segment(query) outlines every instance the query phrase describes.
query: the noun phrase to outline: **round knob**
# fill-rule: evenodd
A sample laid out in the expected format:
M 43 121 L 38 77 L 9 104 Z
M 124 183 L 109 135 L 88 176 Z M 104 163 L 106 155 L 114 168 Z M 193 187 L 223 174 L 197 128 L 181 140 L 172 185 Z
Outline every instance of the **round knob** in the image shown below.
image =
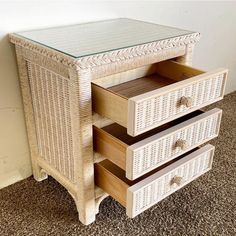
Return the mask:
M 175 147 L 178 147 L 182 149 L 183 150 L 187 149 L 188 145 L 187 141 L 185 140 L 180 139 L 176 141 Z
M 193 101 L 191 97 L 187 97 L 183 96 L 184 97 L 181 97 L 180 101 L 180 105 L 183 105 L 187 107 L 191 107 L 193 105 Z
M 180 186 L 183 178 L 179 176 L 175 176 L 171 179 L 170 184 L 171 186 L 175 185 Z

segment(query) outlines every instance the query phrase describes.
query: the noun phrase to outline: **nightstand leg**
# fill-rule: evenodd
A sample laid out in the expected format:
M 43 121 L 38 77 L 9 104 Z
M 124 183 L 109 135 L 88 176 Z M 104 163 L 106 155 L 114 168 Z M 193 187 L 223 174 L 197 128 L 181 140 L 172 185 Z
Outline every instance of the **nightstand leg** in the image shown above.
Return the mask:
M 40 167 L 37 163 L 32 163 L 32 166 L 33 176 L 36 181 L 40 182 L 48 178 L 48 176 L 45 170 Z
M 105 198 L 109 196 L 107 193 L 106 193 L 100 188 L 96 186 L 95 188 L 96 202 L 95 201 L 96 205 L 96 214 L 100 213 L 99 212 L 99 208 L 101 203 Z
M 78 187 L 78 192 L 77 190 L 76 196 L 73 196 L 79 213 L 79 219 L 83 224 L 87 225 L 95 221 L 96 212 L 95 207 L 95 200 L 94 177 L 94 169 L 92 133 L 92 115 L 91 92 L 91 77 L 89 71 L 78 71 L 70 70 L 70 78 L 72 82 L 73 86 L 70 87 L 70 100 L 72 123 L 72 139 L 74 150 L 74 160 L 75 178 L 75 182 Z
M 96 215 L 94 210 L 93 203 L 94 199 L 91 199 L 91 202 L 87 201 L 89 200 L 85 201 L 84 199 L 79 199 L 79 198 L 81 195 L 81 190 L 80 190 L 76 193 L 78 194 L 73 194 L 69 191 L 68 191 L 69 193 L 72 197 L 75 203 L 78 213 L 79 219 L 84 225 L 88 225 L 94 222 L 95 221 L 95 217 Z
M 38 164 L 37 160 L 37 156 L 32 153 L 32 150 L 31 152 L 31 165 L 34 179 L 39 182 L 40 182 L 48 178 L 48 174 L 45 169 L 44 169 Z M 30 149 L 32 149 L 31 146 Z

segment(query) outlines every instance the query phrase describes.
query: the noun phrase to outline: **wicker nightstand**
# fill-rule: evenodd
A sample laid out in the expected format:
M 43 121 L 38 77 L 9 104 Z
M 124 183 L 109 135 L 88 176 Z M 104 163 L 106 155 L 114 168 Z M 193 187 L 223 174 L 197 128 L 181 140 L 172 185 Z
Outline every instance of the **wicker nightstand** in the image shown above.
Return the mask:
M 218 135 L 222 111 L 218 108 L 204 113 L 198 109 L 222 99 L 228 70 L 220 69 L 210 72 L 206 72 L 190 67 L 192 58 L 194 44 L 199 40 L 199 33 L 128 19 L 116 19 L 112 20 L 10 34 L 10 41 L 15 44 L 25 111 L 34 178 L 39 182 L 51 175 L 66 188 L 75 200 L 81 223 L 88 224 L 93 222 L 98 211 L 100 202 L 109 194 L 126 207 L 128 216 L 134 217 L 167 196 L 203 174 L 211 168 L 214 151 L 214 147 L 209 144 L 201 148 L 197 147 L 210 140 Z

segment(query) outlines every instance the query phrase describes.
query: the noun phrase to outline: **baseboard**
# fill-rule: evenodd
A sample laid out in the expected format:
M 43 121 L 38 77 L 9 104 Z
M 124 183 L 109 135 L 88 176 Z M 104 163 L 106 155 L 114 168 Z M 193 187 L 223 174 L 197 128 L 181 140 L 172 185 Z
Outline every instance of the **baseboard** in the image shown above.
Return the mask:
M 25 179 L 32 175 L 32 173 L 31 172 L 22 174 L 20 171 L 12 171 L 12 172 L 5 174 L 7 173 L 1 174 L 0 175 L 0 189 L 1 189 L 8 186 Z

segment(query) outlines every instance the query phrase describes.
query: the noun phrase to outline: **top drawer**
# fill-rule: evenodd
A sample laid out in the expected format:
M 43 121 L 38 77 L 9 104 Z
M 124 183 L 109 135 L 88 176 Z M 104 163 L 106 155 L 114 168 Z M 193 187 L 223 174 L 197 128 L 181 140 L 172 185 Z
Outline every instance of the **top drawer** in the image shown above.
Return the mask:
M 170 121 L 200 108 L 222 99 L 224 91 L 227 73 L 227 69 L 220 69 L 210 72 L 204 72 L 173 61 L 164 61 L 153 65 L 149 72 L 148 76 L 141 77 L 132 71 L 128 82 L 117 84 L 117 76 L 122 82 L 122 74 L 125 74 L 126 78 L 128 72 L 124 72 L 119 75 L 110 76 L 104 79 L 92 84 L 93 110 L 99 114 L 108 118 L 127 128 L 128 134 L 132 136 L 138 135 Z

